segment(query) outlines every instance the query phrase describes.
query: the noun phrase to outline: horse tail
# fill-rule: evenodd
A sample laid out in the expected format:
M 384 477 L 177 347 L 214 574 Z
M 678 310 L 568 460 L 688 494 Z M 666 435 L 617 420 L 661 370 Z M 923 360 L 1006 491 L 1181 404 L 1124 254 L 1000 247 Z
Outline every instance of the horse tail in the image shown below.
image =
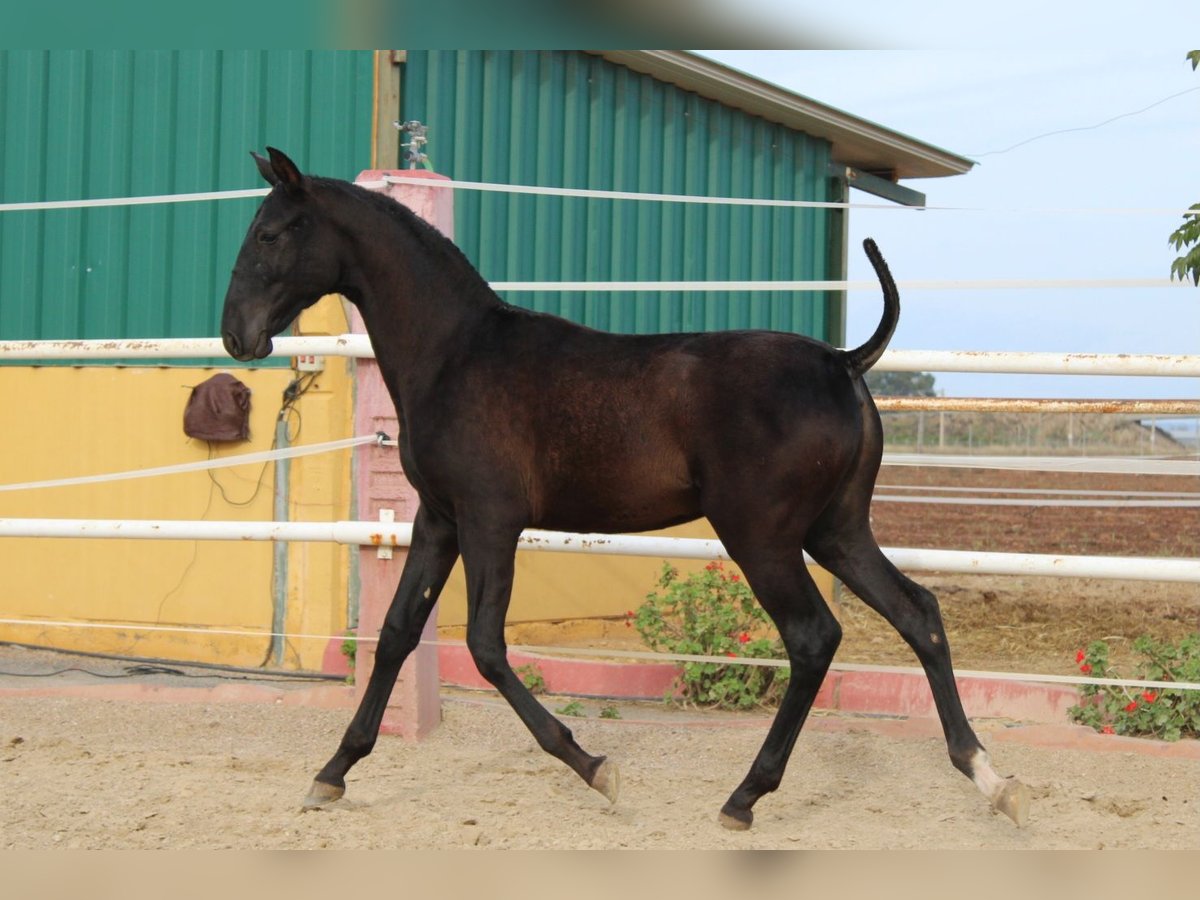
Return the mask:
M 898 323 L 900 309 L 898 291 L 887 264 L 874 241 L 868 237 L 863 243 L 865 252 L 873 267 L 882 287 L 884 298 L 884 308 L 882 318 L 873 335 L 863 344 L 855 349 L 844 351 L 844 356 L 854 378 L 860 377 L 877 362 L 886 348 Z

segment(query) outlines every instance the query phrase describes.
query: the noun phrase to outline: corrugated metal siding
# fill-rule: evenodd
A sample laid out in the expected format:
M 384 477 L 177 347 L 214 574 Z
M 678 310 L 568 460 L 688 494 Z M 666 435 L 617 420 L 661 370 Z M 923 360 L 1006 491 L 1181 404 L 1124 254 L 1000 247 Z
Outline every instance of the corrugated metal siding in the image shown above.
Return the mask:
M 458 179 L 551 186 L 780 199 L 832 200 L 827 143 L 724 106 L 591 55 L 574 51 L 409 51 L 403 75 L 403 116 L 429 125 L 428 151 L 434 170 Z M 735 280 L 824 279 L 840 277 L 841 213 L 814 209 L 768 209 L 535 197 L 460 190 L 456 203 L 456 239 L 488 280 Z M 621 332 L 686 331 L 752 327 L 794 331 L 836 340 L 840 299 L 829 293 L 513 293 L 505 299 L 529 308 L 559 313 L 594 327 Z
M 0 51 L 0 203 L 217 191 L 262 186 L 248 152 L 271 144 L 285 150 L 307 171 L 352 179 L 371 164 L 373 59 L 370 52 L 299 51 L 12 51 Z M 216 334 L 228 274 L 258 199 L 0 214 L 0 339 L 48 339 L 207 336 Z

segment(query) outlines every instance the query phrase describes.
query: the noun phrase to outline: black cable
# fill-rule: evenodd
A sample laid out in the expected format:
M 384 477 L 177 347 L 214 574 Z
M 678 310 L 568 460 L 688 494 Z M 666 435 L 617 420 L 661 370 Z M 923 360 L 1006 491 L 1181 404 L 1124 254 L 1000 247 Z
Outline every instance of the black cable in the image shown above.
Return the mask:
M 102 673 L 76 667 L 69 667 L 47 672 L 18 672 L 0 671 L 0 676 L 7 677 L 23 677 L 34 678 L 51 677 L 72 672 L 78 672 L 100 678 L 122 678 L 131 677 L 128 672 L 116 673 Z
M 288 433 L 289 444 L 299 438 L 301 417 L 295 403 L 313 387 L 318 373 L 313 372 L 299 375 L 290 382 L 282 392 L 282 402 L 276 418 L 277 422 L 295 414 L 297 427 L 295 434 Z M 253 503 L 263 487 L 266 470 L 273 463 L 269 460 L 262 464 L 255 482 L 254 488 L 249 497 L 243 500 L 232 500 L 212 469 L 206 470 L 211 481 L 217 488 L 226 504 L 237 507 L 245 507 Z M 270 450 L 278 450 L 278 434 L 272 437 Z M 209 460 L 213 459 L 215 448 L 213 443 L 209 441 Z
M 12 647 L 94 659 L 105 659 L 135 664 L 126 668 L 126 674 L 103 675 L 89 672 L 100 677 L 130 677 L 140 674 L 153 674 L 155 669 L 160 669 L 162 674 L 176 674 L 192 678 L 215 677 L 233 680 L 266 681 L 329 681 L 344 682 L 344 676 L 325 673 L 297 672 L 225 665 L 214 663 L 172 660 L 83 651 L 66 651 L 56 648 L 19 643 L 0 641 L 0 647 Z M 17 677 L 47 677 L 60 672 L 32 674 L 0 672 L 0 675 L 9 675 Z M 184 666 L 188 668 L 209 670 L 215 673 L 211 675 L 188 673 L 173 667 Z M 236 673 L 249 677 L 239 678 L 218 673 Z M 71 667 L 60 671 L 88 671 Z
M 980 153 L 967 154 L 970 158 L 979 159 L 985 157 L 1005 154 L 1025 145 L 1046 138 L 1069 133 L 1095 130 L 1119 120 L 1141 114 L 1167 102 L 1189 93 L 1200 90 L 1200 87 L 1193 87 L 1162 98 L 1143 108 L 1115 115 L 1096 124 L 1066 128 L 1045 132 L 1022 140 L 1003 149 L 994 150 Z

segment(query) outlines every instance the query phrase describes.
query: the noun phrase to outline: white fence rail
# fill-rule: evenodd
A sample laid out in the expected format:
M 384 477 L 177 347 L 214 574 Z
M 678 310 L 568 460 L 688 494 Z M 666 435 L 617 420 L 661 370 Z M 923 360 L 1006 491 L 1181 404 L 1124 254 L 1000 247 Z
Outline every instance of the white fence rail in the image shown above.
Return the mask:
M 360 546 L 405 547 L 411 543 L 412 524 L 362 521 L 311 522 L 263 522 L 152 520 L 41 519 L 0 518 L 0 537 L 331 542 Z M 884 552 L 899 568 L 915 571 L 1085 577 L 1200 583 L 1200 559 L 1175 559 L 1128 557 L 1064 556 L 1045 554 L 994 553 L 885 547 Z M 639 535 L 590 534 L 529 530 L 520 535 L 519 550 L 690 559 L 731 559 L 718 540 Z
M 973 373 L 1136 376 L 1161 377 L 1200 377 L 1200 355 L 1146 355 L 987 351 L 888 350 L 874 368 L 886 371 L 927 371 Z M 0 341 L 0 360 L 150 359 L 224 357 L 226 353 L 220 338 Z M 374 358 L 369 338 L 363 334 L 343 334 L 330 336 L 275 337 L 272 357 L 309 355 Z
M 117 538 L 215 540 L 327 541 L 350 544 L 406 546 L 411 537 L 411 525 L 344 521 L 327 523 L 1 519 L 0 537 Z M 887 351 L 876 368 L 894 371 L 942 371 L 1041 374 L 1200 376 L 1200 356 L 1146 356 L 1050 353 L 939 351 Z M 1023 574 L 1200 582 L 1200 560 L 1066 556 L 893 548 L 887 551 L 895 564 L 906 569 L 989 574 Z M 150 359 L 223 357 L 224 349 L 218 338 L 183 339 L 26 341 L 0 342 L 0 360 Z M 958 466 L 1076 471 L 1132 471 L 1179 475 L 1200 475 L 1200 461 L 1139 459 L 945 457 L 934 454 L 888 454 L 884 461 L 891 465 Z M 661 538 L 638 535 L 586 535 L 528 531 L 520 547 L 533 550 L 695 558 L 727 558 L 719 542 Z M 366 334 L 275 338 L 273 357 L 311 355 L 371 358 L 374 354 Z

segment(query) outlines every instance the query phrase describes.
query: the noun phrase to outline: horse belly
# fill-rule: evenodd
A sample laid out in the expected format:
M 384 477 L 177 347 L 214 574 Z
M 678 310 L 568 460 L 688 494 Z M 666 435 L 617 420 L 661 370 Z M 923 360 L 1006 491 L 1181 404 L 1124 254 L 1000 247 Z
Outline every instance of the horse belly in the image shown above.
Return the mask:
M 593 472 L 581 477 L 560 482 L 542 495 L 534 527 L 566 531 L 612 533 L 647 531 L 687 522 L 700 516 L 699 497 L 694 486 L 682 478 L 644 478 L 633 472 Z

